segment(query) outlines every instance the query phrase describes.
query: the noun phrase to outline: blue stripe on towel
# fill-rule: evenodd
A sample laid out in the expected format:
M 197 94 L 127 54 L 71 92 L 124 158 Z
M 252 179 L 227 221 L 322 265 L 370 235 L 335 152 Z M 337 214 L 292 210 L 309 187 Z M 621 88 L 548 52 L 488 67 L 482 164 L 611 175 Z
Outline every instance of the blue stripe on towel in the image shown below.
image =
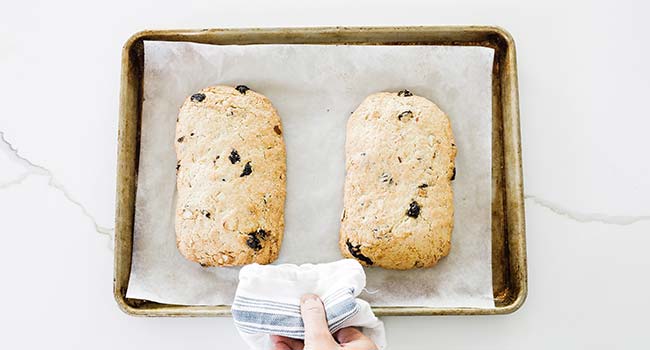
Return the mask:
M 304 324 L 300 315 L 300 305 L 237 296 L 231 308 L 236 327 L 243 332 L 250 334 L 260 333 L 281 335 L 300 339 L 304 339 Z M 329 328 L 332 333 L 342 328 L 343 323 L 348 320 L 359 312 L 359 307 L 353 294 L 353 289 L 345 288 L 336 291 L 323 298 Z
M 300 317 L 300 311 L 289 310 L 278 307 L 274 307 L 263 305 L 259 305 L 252 303 L 244 303 L 237 301 L 232 305 L 232 310 L 263 310 L 271 312 L 277 312 L 285 314 L 296 315 L 294 316 Z

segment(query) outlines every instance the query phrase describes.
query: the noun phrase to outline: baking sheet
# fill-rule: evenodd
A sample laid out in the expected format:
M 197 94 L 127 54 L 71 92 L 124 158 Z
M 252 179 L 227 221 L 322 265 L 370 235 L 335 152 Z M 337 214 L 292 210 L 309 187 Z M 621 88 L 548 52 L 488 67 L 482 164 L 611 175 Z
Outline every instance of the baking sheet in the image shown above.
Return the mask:
M 456 215 L 450 255 L 431 269 L 394 271 L 367 267 L 367 291 L 361 297 L 378 306 L 494 307 L 491 276 L 491 82 L 493 50 L 484 47 L 271 45 L 223 46 L 168 42 L 145 42 L 144 97 L 132 267 L 127 297 L 175 304 L 196 305 L 229 305 L 234 295 L 239 268 L 203 268 L 184 259 L 176 249 L 174 231 L 175 170 L 174 131 L 178 109 L 186 97 L 206 86 L 218 84 L 234 85 L 243 84 L 269 97 L 281 116 L 287 150 L 287 199 L 285 211 L 285 235 L 278 263 L 318 263 L 341 259 L 337 244 L 343 192 L 345 125 L 350 114 L 368 94 L 380 91 L 395 91 L 406 88 L 433 101 L 450 116 L 458 150 L 456 179 L 454 183 Z

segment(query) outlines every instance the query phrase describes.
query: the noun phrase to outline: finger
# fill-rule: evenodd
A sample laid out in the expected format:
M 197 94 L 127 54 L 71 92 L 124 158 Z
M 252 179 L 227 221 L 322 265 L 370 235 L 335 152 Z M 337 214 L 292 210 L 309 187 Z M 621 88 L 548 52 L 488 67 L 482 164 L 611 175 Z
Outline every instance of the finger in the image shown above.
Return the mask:
M 335 348 L 336 343 L 330 333 L 328 328 L 324 306 L 318 296 L 313 294 L 306 294 L 301 299 L 301 313 L 305 328 L 305 344 L 307 348 L 312 348 L 316 345 L 323 349 Z
M 271 341 L 273 345 L 273 350 L 303 350 L 304 346 L 303 342 L 299 340 L 277 335 L 271 335 Z
M 352 327 L 348 327 L 340 330 L 335 334 L 335 338 L 341 345 L 343 349 L 357 349 L 372 350 L 376 350 L 377 348 L 373 341 L 356 328 Z
M 361 338 L 365 337 L 365 335 L 357 329 L 353 327 L 345 327 L 347 328 L 343 328 L 337 332 L 336 332 L 334 336 L 337 341 L 341 344 L 347 343 Z

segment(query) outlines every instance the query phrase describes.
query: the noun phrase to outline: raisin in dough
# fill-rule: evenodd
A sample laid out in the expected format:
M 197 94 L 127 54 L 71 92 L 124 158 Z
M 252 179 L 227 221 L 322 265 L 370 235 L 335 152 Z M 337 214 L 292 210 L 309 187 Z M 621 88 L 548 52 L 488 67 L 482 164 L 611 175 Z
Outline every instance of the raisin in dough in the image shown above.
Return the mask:
M 448 254 L 453 226 L 453 195 L 451 183 L 455 175 L 455 164 L 456 148 L 449 119 L 434 103 L 422 97 L 412 95 L 407 89 L 396 93 L 378 93 L 368 96 L 350 117 L 347 126 L 346 147 L 346 176 L 344 190 L 344 210 L 342 215 L 339 246 L 344 256 L 355 258 L 367 266 L 371 265 L 392 269 L 410 269 L 416 267 L 429 267 Z
M 245 87 L 214 86 L 206 88 L 186 99 L 180 110 L 177 122 L 175 141 L 177 160 L 177 194 L 175 226 L 178 250 L 188 259 L 206 266 L 229 266 L 253 263 L 267 264 L 277 259 L 283 235 L 284 225 L 284 207 L 286 192 L 286 154 L 280 118 L 268 98 Z

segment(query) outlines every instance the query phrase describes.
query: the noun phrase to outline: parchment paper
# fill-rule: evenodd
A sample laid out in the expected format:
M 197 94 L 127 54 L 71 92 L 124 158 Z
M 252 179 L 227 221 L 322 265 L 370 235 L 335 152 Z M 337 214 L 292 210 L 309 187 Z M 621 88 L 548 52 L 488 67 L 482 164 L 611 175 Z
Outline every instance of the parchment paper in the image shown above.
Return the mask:
M 396 91 L 406 88 L 433 101 L 450 116 L 458 148 L 457 175 L 454 183 L 455 199 L 455 224 L 450 255 L 433 268 L 407 271 L 394 271 L 367 267 L 367 292 L 360 296 L 374 305 L 494 307 L 491 282 L 491 79 L 493 50 L 479 47 L 265 45 L 240 46 L 223 46 L 165 42 L 145 42 L 144 102 L 142 120 L 141 149 L 136 204 L 133 261 L 128 297 L 178 304 L 197 305 L 231 304 L 237 282 L 238 268 L 204 268 L 183 258 L 176 249 L 174 227 L 175 174 L 174 130 L 178 110 L 185 98 L 203 87 L 218 84 L 234 85 L 243 84 L 269 97 L 281 116 L 287 151 L 287 197 L 285 213 L 286 227 L 279 259 L 275 263 L 317 263 L 341 259 L 337 244 L 343 192 L 345 127 L 348 117 L 367 95 L 381 91 Z

